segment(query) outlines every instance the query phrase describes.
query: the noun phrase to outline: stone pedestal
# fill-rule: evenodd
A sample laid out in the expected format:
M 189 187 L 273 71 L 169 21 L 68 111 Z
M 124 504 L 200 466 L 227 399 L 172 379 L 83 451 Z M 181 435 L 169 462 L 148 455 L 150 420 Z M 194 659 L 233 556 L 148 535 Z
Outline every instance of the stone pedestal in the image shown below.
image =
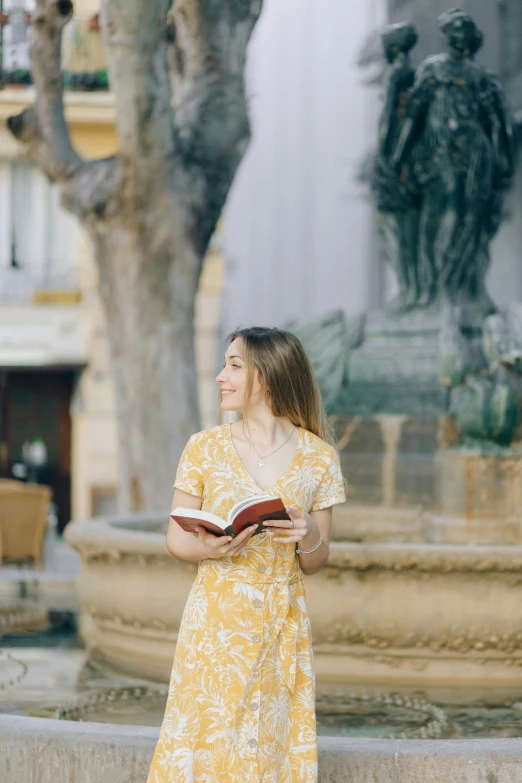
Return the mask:
M 401 542 L 399 536 L 384 543 L 333 541 L 328 565 L 312 578 L 307 590 L 318 684 L 399 690 L 410 687 L 418 691 L 434 688 L 453 689 L 456 685 L 488 693 L 492 704 L 500 693 L 519 692 L 522 686 L 522 605 L 520 601 L 522 546 L 489 547 Z M 197 570 L 195 565 L 171 560 L 166 553 L 162 527 L 157 520 L 135 515 L 131 518 L 72 523 L 66 530 L 66 539 L 82 556 L 82 568 L 76 585 L 83 612 L 81 631 L 92 662 L 143 678 L 168 682 L 184 604 Z
M 378 413 L 406 414 L 437 417 L 444 411 L 444 391 L 439 384 L 439 336 L 441 328 L 441 319 L 438 311 L 413 312 L 402 315 L 391 315 L 379 310 L 368 315 L 365 330 L 365 338 L 363 344 L 351 354 L 349 364 L 349 382 L 343 404 L 345 410 L 366 415 Z
M 522 542 L 522 455 L 508 451 L 485 455 L 475 451 L 460 449 L 445 449 L 437 453 L 435 483 L 437 502 L 437 514 L 426 516 L 424 531 L 426 540 L 435 543 L 468 543 L 497 545 L 518 544 Z
M 442 305 L 438 304 L 426 309 L 394 314 L 383 311 L 370 312 L 367 317 L 362 345 L 349 355 L 348 383 L 336 406 L 337 410 L 360 415 L 393 414 L 435 418 L 443 414 L 446 408 L 446 390 L 440 385 L 440 346 L 441 334 L 447 326 Z M 484 308 L 472 318 L 471 312 L 467 312 L 461 324 L 471 351 L 480 351 L 481 323 L 488 311 Z
M 399 415 L 378 415 L 373 417 L 353 416 L 336 416 L 332 418 L 343 471 L 347 484 L 347 498 L 350 506 L 413 510 L 421 507 L 435 511 L 435 456 L 445 429 L 445 420 L 438 417 L 427 418 Z

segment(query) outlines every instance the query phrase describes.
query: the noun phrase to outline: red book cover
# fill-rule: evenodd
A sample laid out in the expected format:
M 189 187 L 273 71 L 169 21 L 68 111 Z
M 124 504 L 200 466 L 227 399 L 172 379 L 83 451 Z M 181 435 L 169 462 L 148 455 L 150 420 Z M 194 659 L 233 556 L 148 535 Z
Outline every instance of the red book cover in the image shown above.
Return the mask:
M 200 526 L 217 535 L 228 535 L 235 536 L 247 527 L 256 524 L 257 528 L 253 535 L 263 532 L 263 522 L 268 519 L 290 519 L 280 498 L 267 498 L 267 499 L 254 501 L 251 505 L 240 509 L 232 518 L 231 525 L 215 515 L 200 511 L 181 508 L 177 508 L 169 515 L 187 532 L 194 532 L 195 527 Z
M 290 519 L 285 509 L 285 507 L 281 499 L 277 498 L 258 502 L 252 506 L 245 508 L 238 513 L 234 519 L 231 526 L 235 533 L 230 532 L 230 527 L 225 530 L 230 535 L 238 534 L 246 527 L 253 524 L 257 524 L 259 526 L 255 533 L 256 534 L 263 531 L 263 522 L 269 519 L 286 520 Z
M 184 516 L 180 514 L 170 514 L 170 517 L 175 520 L 184 531 L 194 533 L 194 530 L 197 526 L 206 528 L 208 531 L 217 535 L 225 535 L 224 529 L 214 524 L 208 520 L 203 520 L 192 517 Z

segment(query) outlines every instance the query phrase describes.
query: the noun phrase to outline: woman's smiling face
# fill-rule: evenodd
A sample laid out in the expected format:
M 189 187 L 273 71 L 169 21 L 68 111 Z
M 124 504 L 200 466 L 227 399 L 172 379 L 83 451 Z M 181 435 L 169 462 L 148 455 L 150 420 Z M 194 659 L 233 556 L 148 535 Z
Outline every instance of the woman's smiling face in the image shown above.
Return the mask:
M 246 363 L 243 357 L 243 347 L 241 338 L 237 338 L 231 343 L 226 352 L 224 366 L 216 378 L 221 390 L 221 410 L 239 411 L 245 407 L 246 400 L 248 372 Z M 252 389 L 250 404 L 255 404 L 260 397 L 261 387 L 256 372 Z

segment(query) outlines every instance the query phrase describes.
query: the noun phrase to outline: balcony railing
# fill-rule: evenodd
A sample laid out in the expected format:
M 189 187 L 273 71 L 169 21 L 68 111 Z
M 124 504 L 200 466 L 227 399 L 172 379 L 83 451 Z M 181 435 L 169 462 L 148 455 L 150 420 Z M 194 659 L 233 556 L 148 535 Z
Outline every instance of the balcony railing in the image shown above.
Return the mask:
M 80 300 L 80 286 L 78 270 L 74 268 L 57 272 L 37 272 L 21 269 L 6 267 L 0 269 L 0 304 L 21 304 L 51 302 L 72 303 Z
M 64 77 L 64 85 L 66 89 L 87 91 L 108 89 L 106 62 L 99 25 L 99 18 L 97 14 L 88 16 L 79 14 L 74 16 L 64 29 L 62 45 L 62 65 Z M 0 0 L 0 85 L 4 87 L 9 86 L 25 86 L 32 84 L 29 56 L 29 38 L 33 4 L 25 0 Z

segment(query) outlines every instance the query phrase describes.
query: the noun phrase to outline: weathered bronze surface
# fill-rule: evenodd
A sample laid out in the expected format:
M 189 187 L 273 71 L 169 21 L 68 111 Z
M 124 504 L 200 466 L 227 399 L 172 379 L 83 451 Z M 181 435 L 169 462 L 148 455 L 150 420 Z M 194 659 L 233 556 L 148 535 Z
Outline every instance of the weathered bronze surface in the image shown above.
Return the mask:
M 511 183 L 515 168 L 515 146 L 512 119 L 500 81 L 491 73 L 474 62 L 474 56 L 482 44 L 483 36 L 471 17 L 458 9 L 452 9 L 439 17 L 439 26 L 447 42 L 447 52 L 427 59 L 421 63 L 413 79 L 408 53 L 417 39 L 412 25 L 393 25 L 383 32 L 384 51 L 390 65 L 379 137 L 379 153 L 375 169 L 374 190 L 381 219 L 389 224 L 382 234 L 385 246 L 384 253 L 396 271 L 400 288 L 399 301 L 400 306 L 425 306 L 440 298 L 447 298 L 463 310 L 471 309 L 480 319 L 495 310 L 485 288 L 485 277 L 489 264 L 489 245 L 500 224 L 504 194 Z
M 383 49 L 388 65 L 384 87 L 384 103 L 379 125 L 378 150 L 372 180 L 372 190 L 378 211 L 377 223 L 382 257 L 391 267 L 395 273 L 399 289 L 398 295 L 392 306 L 401 308 L 416 304 L 420 296 L 420 287 L 418 275 L 418 236 L 420 209 L 419 190 L 414 181 L 412 167 L 406 163 L 400 175 L 390 167 L 390 161 L 395 151 L 406 117 L 411 90 L 415 79 L 415 71 L 410 62 L 409 52 L 415 45 L 418 36 L 412 24 L 397 24 L 387 27 L 382 36 Z
M 522 416 L 517 370 L 506 370 L 504 359 L 493 368 L 484 349 L 484 337 L 494 322 L 485 320 L 499 313 L 484 283 L 490 262 L 490 244 L 501 223 L 504 198 L 515 173 L 516 149 L 512 118 L 500 80 L 474 60 L 484 38 L 471 16 L 457 8 L 440 15 L 439 24 L 448 51 L 425 59 L 415 71 L 409 57 L 418 37 L 414 26 L 406 23 L 390 25 L 382 34 L 383 52 L 388 65 L 372 181 L 382 256 L 396 274 L 398 295 L 381 309 L 366 314 L 356 342 L 344 342 L 342 324 L 316 323 L 300 331 L 305 347 L 310 350 L 329 412 L 370 417 L 385 414 L 436 419 L 452 413 L 463 439 L 469 436 L 498 444 L 510 443 Z

